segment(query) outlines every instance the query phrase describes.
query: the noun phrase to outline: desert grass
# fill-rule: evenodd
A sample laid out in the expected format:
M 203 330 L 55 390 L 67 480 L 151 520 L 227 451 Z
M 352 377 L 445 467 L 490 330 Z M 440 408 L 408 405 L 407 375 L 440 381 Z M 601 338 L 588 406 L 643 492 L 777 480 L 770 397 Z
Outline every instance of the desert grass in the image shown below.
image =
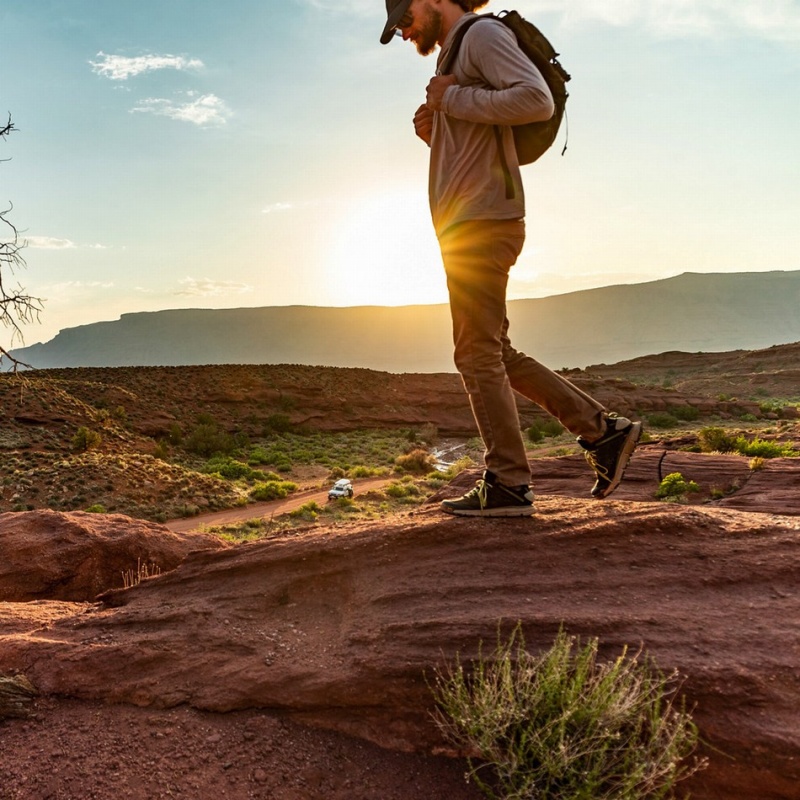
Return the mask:
M 499 637 L 494 653 L 484 655 L 481 647 L 477 660 L 466 666 L 459 661 L 436 672 L 432 687 L 437 706 L 434 718 L 445 737 L 462 752 L 467 753 L 473 781 L 493 800 L 638 800 L 671 798 L 677 783 L 704 766 L 703 760 L 692 757 L 698 742 L 698 731 L 684 705 L 676 697 L 676 674 L 664 676 L 650 659 L 624 651 L 616 660 L 602 664 L 598 659 L 598 639 L 591 639 L 584 644 L 560 631 L 552 647 L 538 657 L 527 652 L 519 625 L 505 642 Z
M 141 559 L 137 559 L 137 565 L 135 569 L 130 569 L 122 572 L 123 584 L 124 589 L 128 589 L 138 585 L 144 580 L 148 578 L 155 577 L 161 574 L 161 567 L 154 563 L 143 563 Z

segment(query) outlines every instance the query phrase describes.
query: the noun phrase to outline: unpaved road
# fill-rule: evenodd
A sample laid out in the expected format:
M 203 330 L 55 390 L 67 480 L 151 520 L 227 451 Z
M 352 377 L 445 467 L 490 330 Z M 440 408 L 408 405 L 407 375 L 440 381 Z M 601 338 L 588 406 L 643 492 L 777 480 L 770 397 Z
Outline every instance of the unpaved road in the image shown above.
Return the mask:
M 215 526 L 240 523 L 252 519 L 265 519 L 294 510 L 311 501 L 324 505 L 327 501 L 328 487 L 324 489 L 308 489 L 293 494 L 285 499 L 253 503 L 246 506 L 201 514 L 190 518 L 175 519 L 165 523 L 170 530 L 177 532 L 190 532 L 199 530 L 202 526 Z M 377 478 L 361 479 L 353 482 L 356 497 L 363 492 L 381 488 L 392 481 L 392 478 Z

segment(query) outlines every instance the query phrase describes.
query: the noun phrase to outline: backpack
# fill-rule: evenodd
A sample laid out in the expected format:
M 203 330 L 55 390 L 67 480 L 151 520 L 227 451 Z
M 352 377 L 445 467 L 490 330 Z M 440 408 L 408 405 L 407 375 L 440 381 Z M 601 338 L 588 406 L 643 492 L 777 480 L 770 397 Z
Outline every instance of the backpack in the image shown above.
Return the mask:
M 553 144 L 561 124 L 568 95 L 565 84 L 572 78 L 558 62 L 558 54 L 544 35 L 532 24 L 515 11 L 503 11 L 500 15 L 488 14 L 477 16 L 463 23 L 457 31 L 447 57 L 440 70 L 441 74 L 447 74 L 454 62 L 464 36 L 472 25 L 483 19 L 497 19 L 514 33 L 521 50 L 540 71 L 552 93 L 555 107 L 554 114 L 549 120 L 529 123 L 512 127 L 519 165 L 533 163 Z M 509 183 L 510 177 L 501 146 L 501 160 Z M 495 125 L 495 135 L 500 145 L 501 141 L 499 128 Z M 566 151 L 566 142 L 561 155 Z

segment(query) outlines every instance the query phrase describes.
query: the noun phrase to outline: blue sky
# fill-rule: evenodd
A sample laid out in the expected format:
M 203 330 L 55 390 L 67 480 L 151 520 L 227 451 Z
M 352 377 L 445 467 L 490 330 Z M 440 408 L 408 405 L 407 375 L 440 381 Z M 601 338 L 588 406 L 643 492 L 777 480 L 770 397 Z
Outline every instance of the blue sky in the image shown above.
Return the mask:
M 26 270 L 17 277 L 30 292 L 46 299 L 40 323 L 25 328 L 26 344 L 48 340 L 62 329 L 144 310 L 284 305 L 385 305 L 446 302 L 444 279 L 426 204 L 427 148 L 414 136 L 411 120 L 435 64 L 398 39 L 384 47 L 377 41 L 385 18 L 384 0 L 3 0 L 0 112 L 10 111 L 18 130 L 1 147 L 0 200 L 28 241 Z M 571 74 L 568 151 L 562 159 L 557 148 L 523 172 L 528 205 L 528 242 L 511 278 L 510 298 L 535 297 L 618 283 L 643 282 L 686 272 L 728 272 L 800 269 L 800 1 L 785 0 L 518 0 L 510 5 L 493 0 L 485 11 L 514 7 L 548 33 Z

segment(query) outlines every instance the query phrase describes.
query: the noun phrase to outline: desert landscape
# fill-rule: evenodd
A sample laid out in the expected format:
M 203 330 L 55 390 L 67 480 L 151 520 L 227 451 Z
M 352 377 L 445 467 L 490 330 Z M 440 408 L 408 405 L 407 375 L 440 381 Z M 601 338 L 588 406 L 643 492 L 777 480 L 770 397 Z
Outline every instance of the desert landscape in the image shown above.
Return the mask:
M 440 498 L 459 494 L 479 477 L 480 450 L 459 376 L 284 365 L 54 369 L 0 376 L 0 716 L 2 800 L 204 797 L 345 800 L 456 800 L 483 796 L 465 777 L 468 754 L 450 748 L 433 722 L 429 676 L 446 661 L 475 658 L 479 646 L 520 622 L 531 651 L 545 649 L 561 627 L 579 637 L 598 637 L 603 658 L 615 659 L 625 646 L 644 649 L 664 671 L 677 670 L 709 764 L 680 787 L 699 800 L 795 800 L 800 797 L 800 644 L 797 576 L 800 565 L 800 344 L 711 354 L 673 352 L 566 373 L 617 412 L 642 418 L 647 432 L 618 491 L 606 502 L 589 499 L 590 474 L 572 438 L 535 407 L 519 402 L 521 426 L 527 431 L 538 513 L 528 520 L 453 519 L 438 510 Z M 356 497 L 326 504 L 323 497 L 334 477 L 351 477 Z

